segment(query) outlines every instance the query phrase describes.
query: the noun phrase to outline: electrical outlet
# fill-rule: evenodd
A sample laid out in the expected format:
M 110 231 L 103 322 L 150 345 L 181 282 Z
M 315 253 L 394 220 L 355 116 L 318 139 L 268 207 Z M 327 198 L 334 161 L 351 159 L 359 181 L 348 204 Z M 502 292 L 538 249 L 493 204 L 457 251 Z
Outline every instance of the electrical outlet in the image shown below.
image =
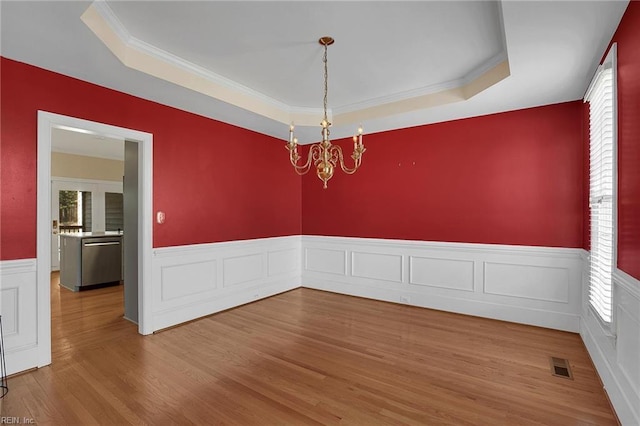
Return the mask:
M 410 298 L 407 296 L 401 296 L 400 300 L 402 304 L 403 303 L 407 303 L 406 304 L 410 303 Z

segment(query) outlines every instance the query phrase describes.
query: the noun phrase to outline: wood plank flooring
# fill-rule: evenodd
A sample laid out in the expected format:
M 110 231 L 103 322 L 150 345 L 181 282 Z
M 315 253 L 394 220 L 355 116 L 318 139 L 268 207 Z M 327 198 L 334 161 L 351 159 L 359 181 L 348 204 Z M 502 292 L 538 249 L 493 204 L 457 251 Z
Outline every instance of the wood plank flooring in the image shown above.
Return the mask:
M 3 402 L 2 415 L 33 419 L 38 425 L 141 424 L 336 425 L 611 425 L 617 423 L 584 346 L 576 334 L 350 297 L 307 289 L 298 289 L 145 337 L 137 335 L 137 327 L 122 318 L 122 287 L 111 287 L 76 293 L 58 287 L 55 274 L 52 279 L 53 365 L 8 379 L 10 390 Z M 550 372 L 549 355 L 569 359 L 575 380 L 553 377 Z

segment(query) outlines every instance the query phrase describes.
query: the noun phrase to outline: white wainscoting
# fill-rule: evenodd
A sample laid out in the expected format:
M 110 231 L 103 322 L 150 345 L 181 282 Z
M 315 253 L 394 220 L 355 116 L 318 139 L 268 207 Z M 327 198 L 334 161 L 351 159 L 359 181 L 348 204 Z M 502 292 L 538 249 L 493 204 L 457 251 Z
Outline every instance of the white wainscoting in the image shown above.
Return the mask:
M 37 329 L 37 314 L 38 310 L 36 286 L 36 259 L 23 259 L 21 260 L 0 261 L 0 313 L 2 317 L 2 328 L 6 353 L 5 355 L 7 374 L 12 374 L 38 366 Z
M 583 285 L 583 296 L 584 302 L 580 334 L 592 359 L 618 417 L 623 425 L 640 425 L 640 281 L 619 270 L 613 273 L 613 302 L 612 307 L 613 317 L 611 327 L 606 327 L 600 322 L 588 302 L 588 277 L 589 261 L 586 251 L 584 257 L 585 279 Z
M 301 286 L 376 299 L 571 331 L 579 331 L 623 425 L 640 425 L 640 281 L 618 270 L 614 272 L 613 327 L 609 331 L 601 325 L 588 305 L 588 255 L 585 250 L 477 244 L 387 240 L 338 237 L 292 236 L 154 249 L 152 265 L 152 330 L 158 330 Z M 0 307 L 2 316 L 8 375 L 38 366 L 37 312 L 41 312 L 36 298 L 36 259 L 0 261 Z
M 301 236 L 292 236 L 153 249 L 152 281 L 154 285 L 152 326 L 155 331 L 299 287 L 301 271 L 300 260 Z
M 336 237 L 302 236 L 302 285 L 306 287 L 394 302 L 575 332 L 579 331 L 581 305 L 582 267 L 581 249 L 553 248 L 480 244 L 432 242 Z

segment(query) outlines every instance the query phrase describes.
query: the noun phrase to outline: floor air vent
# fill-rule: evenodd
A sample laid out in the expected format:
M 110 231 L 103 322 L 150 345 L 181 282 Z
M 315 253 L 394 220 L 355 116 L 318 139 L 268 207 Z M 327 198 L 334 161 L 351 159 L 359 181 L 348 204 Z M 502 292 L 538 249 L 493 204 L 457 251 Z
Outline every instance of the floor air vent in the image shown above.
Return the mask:
M 553 376 L 561 377 L 571 379 L 573 379 L 573 377 L 569 363 L 568 359 L 564 359 L 555 357 L 550 357 L 551 372 Z

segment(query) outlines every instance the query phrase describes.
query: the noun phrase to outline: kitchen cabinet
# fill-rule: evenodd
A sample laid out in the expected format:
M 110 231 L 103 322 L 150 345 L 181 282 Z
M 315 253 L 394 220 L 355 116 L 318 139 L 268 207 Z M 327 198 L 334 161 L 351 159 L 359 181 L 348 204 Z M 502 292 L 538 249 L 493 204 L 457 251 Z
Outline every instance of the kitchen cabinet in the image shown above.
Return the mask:
M 60 285 L 75 291 L 95 285 L 122 281 L 123 276 L 122 257 L 122 233 L 114 232 L 77 232 L 79 233 L 60 234 L 60 248 L 61 252 L 60 265 Z

